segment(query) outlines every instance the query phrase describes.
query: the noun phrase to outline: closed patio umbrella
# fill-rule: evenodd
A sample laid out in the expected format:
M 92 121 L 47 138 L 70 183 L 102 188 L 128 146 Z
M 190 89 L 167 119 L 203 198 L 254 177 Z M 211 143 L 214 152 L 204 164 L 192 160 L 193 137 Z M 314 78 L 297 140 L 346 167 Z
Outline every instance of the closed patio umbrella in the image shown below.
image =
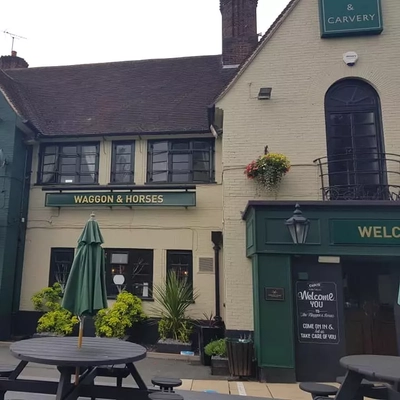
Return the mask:
M 78 347 L 82 347 L 84 319 L 87 316 L 94 316 L 100 309 L 107 308 L 107 299 L 105 279 L 105 262 L 104 251 L 101 245 L 104 241 L 94 214 L 92 213 L 78 241 L 78 247 L 66 285 L 62 302 L 63 307 L 79 317 L 80 323 L 78 341 Z

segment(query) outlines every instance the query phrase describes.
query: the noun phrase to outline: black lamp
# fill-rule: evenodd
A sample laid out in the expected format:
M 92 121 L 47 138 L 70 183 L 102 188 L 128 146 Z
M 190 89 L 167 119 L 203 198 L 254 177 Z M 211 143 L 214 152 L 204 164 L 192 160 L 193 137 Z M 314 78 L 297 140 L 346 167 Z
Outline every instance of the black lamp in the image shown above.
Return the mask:
M 295 210 L 293 216 L 285 221 L 285 225 L 287 226 L 291 236 L 294 244 L 304 244 L 306 241 L 309 229 L 310 223 L 308 219 L 304 217 L 300 209 L 300 205 L 296 203 Z

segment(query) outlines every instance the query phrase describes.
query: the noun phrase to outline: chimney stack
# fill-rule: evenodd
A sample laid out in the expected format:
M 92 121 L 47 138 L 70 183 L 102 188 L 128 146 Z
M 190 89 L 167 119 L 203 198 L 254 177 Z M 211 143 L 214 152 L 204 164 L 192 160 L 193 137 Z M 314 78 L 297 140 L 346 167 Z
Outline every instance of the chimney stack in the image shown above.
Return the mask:
M 11 56 L 1 56 L 0 59 L 0 69 L 5 70 L 9 69 L 28 68 L 28 63 L 22 58 L 17 56 L 17 52 L 13 50 Z
M 257 20 L 256 9 L 257 11 L 258 0 L 220 0 L 220 9 L 222 16 L 223 65 L 232 67 L 240 65 L 255 49 L 258 43 Z

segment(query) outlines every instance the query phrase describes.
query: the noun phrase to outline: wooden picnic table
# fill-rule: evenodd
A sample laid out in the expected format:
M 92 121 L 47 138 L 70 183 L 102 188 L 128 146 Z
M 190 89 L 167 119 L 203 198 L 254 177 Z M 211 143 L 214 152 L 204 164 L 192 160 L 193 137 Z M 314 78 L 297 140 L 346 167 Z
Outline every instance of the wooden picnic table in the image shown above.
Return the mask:
M 76 400 L 80 395 L 92 398 L 117 399 L 126 400 L 134 398 L 138 400 L 147 400 L 149 390 L 135 367 L 134 363 L 146 358 L 146 349 L 140 345 L 116 339 L 104 338 L 93 338 L 85 337 L 81 348 L 77 348 L 77 337 L 52 337 L 50 338 L 39 338 L 20 341 L 10 345 L 10 352 L 21 361 L 14 372 L 7 378 L 0 378 L 0 400 L 4 399 L 4 392 L 9 391 L 39 393 L 56 395 L 56 400 Z M 121 364 L 126 366 L 138 387 L 134 388 L 99 385 L 94 384 L 97 368 Z M 56 366 L 60 372 L 60 382 L 52 382 L 20 379 L 19 376 L 29 362 Z M 75 368 L 79 369 L 80 377 L 77 386 L 70 382 Z

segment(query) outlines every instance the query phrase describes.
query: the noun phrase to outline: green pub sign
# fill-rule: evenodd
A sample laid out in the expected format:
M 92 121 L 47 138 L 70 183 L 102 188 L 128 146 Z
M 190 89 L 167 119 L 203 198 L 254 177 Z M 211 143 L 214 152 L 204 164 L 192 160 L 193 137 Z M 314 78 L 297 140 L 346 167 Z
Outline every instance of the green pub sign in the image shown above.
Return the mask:
M 50 193 L 46 194 L 45 207 L 65 207 L 106 206 L 110 207 L 121 206 L 130 207 L 137 206 L 151 206 L 155 207 L 176 206 L 188 207 L 196 205 L 196 192 L 92 192 L 84 193 Z
M 381 5 L 381 0 L 320 0 L 320 13 L 321 37 L 335 37 L 342 36 L 363 35 L 380 34 L 383 30 L 382 14 Z
M 331 220 L 331 243 L 337 245 L 366 245 L 364 246 L 375 245 L 385 246 L 392 245 L 400 245 L 400 220 Z

